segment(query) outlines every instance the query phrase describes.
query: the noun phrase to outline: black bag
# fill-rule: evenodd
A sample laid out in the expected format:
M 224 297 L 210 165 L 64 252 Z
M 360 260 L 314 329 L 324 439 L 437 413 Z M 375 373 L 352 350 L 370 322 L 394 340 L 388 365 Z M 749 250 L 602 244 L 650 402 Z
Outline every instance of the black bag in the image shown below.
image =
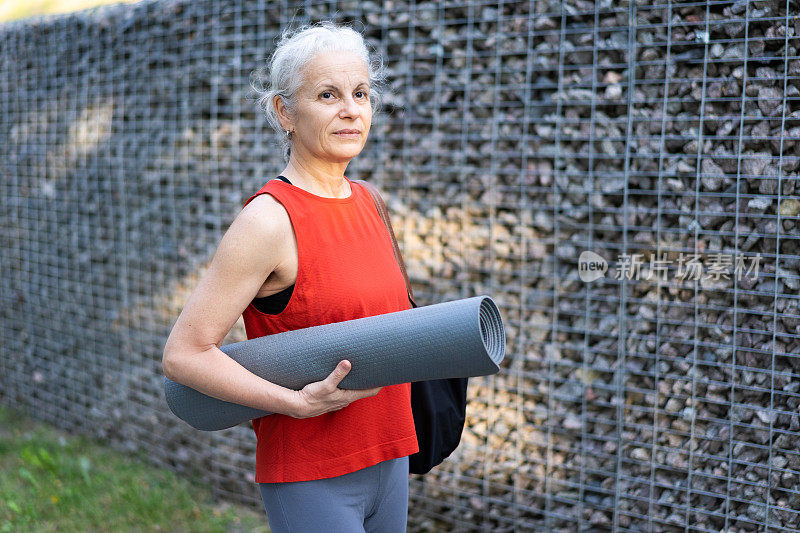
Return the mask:
M 450 378 L 448 379 L 428 380 L 411 383 L 411 404 L 419 448 L 418 453 L 409 456 L 409 472 L 415 474 L 425 474 L 438 465 L 456 449 L 460 441 L 466 417 L 466 396 L 469 378 Z M 392 239 L 396 258 L 406 281 L 408 296 L 412 307 L 418 307 L 414 299 L 410 283 L 391 224 L 385 204 L 377 188 L 364 180 L 352 180 L 365 186 L 369 191 Z
M 468 378 L 452 378 L 411 382 L 411 402 L 415 427 L 419 445 L 419 452 L 409 457 L 409 472 L 423 475 L 439 464 L 455 450 L 459 443 L 465 422 Z M 413 307 L 417 307 L 415 303 L 411 300 Z

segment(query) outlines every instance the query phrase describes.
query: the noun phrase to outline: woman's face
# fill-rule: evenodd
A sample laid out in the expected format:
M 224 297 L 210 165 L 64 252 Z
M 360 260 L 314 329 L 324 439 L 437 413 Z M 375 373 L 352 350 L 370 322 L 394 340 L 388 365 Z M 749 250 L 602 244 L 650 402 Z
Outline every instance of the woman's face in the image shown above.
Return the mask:
M 314 157 L 333 162 L 347 162 L 360 153 L 366 142 L 371 124 L 372 113 L 369 92 L 369 75 L 366 63 L 357 55 L 347 52 L 322 52 L 314 57 L 306 66 L 303 83 L 298 93 L 297 115 L 293 123 L 292 153 L 300 157 Z M 352 130 L 352 134 L 341 130 Z

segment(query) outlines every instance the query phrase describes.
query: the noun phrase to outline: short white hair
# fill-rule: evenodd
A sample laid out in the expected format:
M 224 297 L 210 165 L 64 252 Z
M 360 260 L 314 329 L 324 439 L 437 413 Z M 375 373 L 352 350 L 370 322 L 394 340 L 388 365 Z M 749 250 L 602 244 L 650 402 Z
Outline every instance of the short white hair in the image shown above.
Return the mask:
M 305 67 L 318 53 L 331 50 L 352 52 L 363 59 L 368 68 L 370 88 L 369 94 L 373 115 L 379 111 L 385 80 L 383 60 L 379 53 L 370 47 L 359 32 L 344 24 L 337 24 L 331 21 L 322 21 L 315 24 L 307 24 L 295 29 L 285 29 L 282 33 L 275 49 L 268 62 L 268 71 L 263 67 L 252 72 L 250 76 L 251 86 L 255 90 L 258 107 L 263 110 L 269 123 L 278 135 L 278 143 L 282 150 L 284 160 L 288 162 L 291 151 L 291 142 L 286 136 L 278 117 L 273 100 L 276 95 L 280 96 L 290 117 L 297 114 L 297 93 L 303 82 L 302 72 Z

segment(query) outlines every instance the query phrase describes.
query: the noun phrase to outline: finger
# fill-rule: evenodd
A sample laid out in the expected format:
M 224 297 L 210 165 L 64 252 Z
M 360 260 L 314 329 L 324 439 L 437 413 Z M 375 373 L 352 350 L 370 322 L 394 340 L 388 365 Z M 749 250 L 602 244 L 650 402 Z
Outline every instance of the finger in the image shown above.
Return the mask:
M 350 391 L 355 399 L 359 399 L 374 396 L 383 388 L 381 387 L 374 387 L 376 388 L 364 389 L 355 389 Z
M 325 380 L 328 384 L 334 388 L 338 387 L 338 385 L 342 380 L 349 372 L 351 368 L 351 363 L 347 360 L 342 360 Z

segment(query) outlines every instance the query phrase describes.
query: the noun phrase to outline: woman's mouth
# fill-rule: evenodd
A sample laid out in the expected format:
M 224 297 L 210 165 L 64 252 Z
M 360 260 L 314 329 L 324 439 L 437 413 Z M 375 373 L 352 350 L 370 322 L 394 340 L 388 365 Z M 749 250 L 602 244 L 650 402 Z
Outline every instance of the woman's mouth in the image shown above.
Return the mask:
M 334 133 L 338 136 L 345 138 L 357 138 L 361 135 L 359 130 L 349 129 L 344 129 L 336 132 Z

